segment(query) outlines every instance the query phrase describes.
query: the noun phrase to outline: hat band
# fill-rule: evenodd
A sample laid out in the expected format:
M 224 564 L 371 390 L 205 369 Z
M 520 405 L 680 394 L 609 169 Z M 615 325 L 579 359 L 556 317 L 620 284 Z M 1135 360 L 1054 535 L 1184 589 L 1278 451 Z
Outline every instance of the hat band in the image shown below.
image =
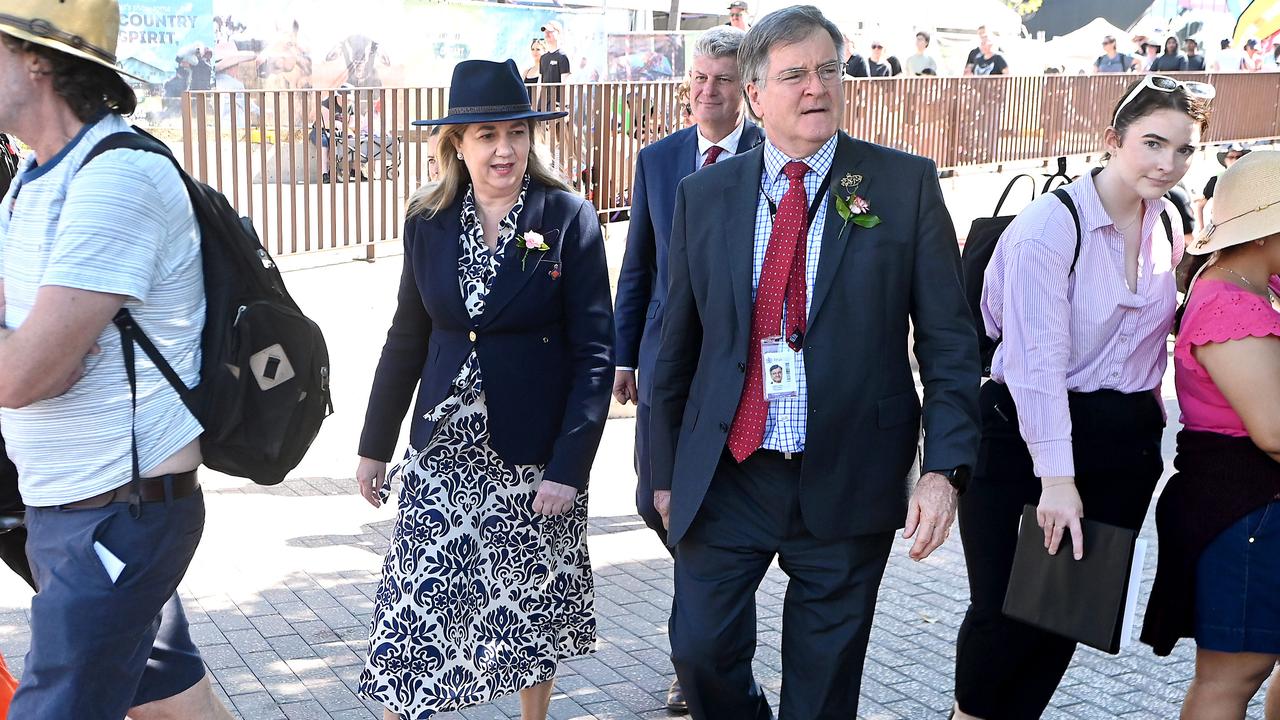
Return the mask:
M 1201 248 L 1208 244 L 1210 238 L 1217 229 L 1230 222 L 1239 219 L 1256 212 L 1260 212 L 1280 203 L 1280 199 L 1250 209 L 1220 222 L 1211 222 L 1206 228 L 1197 244 L 1197 248 Z
M 521 112 L 531 111 L 532 107 L 530 103 L 523 103 L 521 104 L 495 105 L 473 106 L 452 106 L 449 108 L 450 114 L 475 114 Z
M 116 61 L 114 54 L 93 45 L 80 36 L 65 32 L 43 19 L 29 19 L 0 13 L 0 25 L 6 25 L 39 37 L 55 40 L 76 50 L 87 53 L 109 64 L 114 65 Z

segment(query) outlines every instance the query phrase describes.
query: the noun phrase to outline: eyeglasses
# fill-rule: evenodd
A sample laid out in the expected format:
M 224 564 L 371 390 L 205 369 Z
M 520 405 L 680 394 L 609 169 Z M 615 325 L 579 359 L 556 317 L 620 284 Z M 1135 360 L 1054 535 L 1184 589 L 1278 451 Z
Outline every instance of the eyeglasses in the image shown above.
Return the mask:
M 802 68 L 790 69 L 779 74 L 772 79 L 781 85 L 793 88 L 798 87 L 805 83 L 810 74 L 816 74 L 819 80 L 823 85 L 830 86 L 839 82 L 842 76 L 842 64 L 838 61 L 832 61 L 813 70 Z
M 1181 88 L 1190 96 L 1207 101 L 1213 100 L 1216 96 L 1216 90 L 1212 85 L 1193 81 L 1180 81 L 1164 75 L 1147 75 L 1125 98 L 1120 104 L 1113 119 L 1113 127 L 1118 121 L 1118 117 L 1125 107 L 1131 103 L 1145 90 L 1149 89 L 1166 93 L 1172 93 Z

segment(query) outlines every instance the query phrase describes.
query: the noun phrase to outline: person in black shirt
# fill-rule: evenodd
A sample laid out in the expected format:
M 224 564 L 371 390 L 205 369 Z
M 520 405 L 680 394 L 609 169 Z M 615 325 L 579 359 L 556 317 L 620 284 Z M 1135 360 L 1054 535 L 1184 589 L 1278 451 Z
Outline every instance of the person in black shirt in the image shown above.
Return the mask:
M 542 83 L 558 83 L 563 82 L 563 76 L 571 74 L 571 65 L 569 59 L 560 48 L 560 40 L 563 28 L 559 21 L 550 21 L 541 28 L 545 39 L 546 51 L 540 59 L 540 78 Z
M 873 41 L 871 45 L 871 51 L 867 60 L 868 77 L 890 77 L 901 73 L 901 66 L 895 57 L 885 58 L 883 45 L 878 41 Z
M 1204 72 L 1206 69 L 1206 61 L 1203 55 L 1198 54 L 1198 41 L 1193 38 L 1189 38 L 1185 41 L 1186 59 L 1186 70 L 1192 72 Z
M 977 63 L 983 56 L 982 44 L 989 42 L 986 26 L 982 25 L 977 28 L 977 34 L 979 38 L 979 46 L 971 50 L 967 57 L 963 75 L 974 75 Z
M 973 58 L 972 69 L 972 74 L 978 76 L 1003 75 L 1010 73 L 1007 61 L 999 54 L 995 50 L 989 38 L 983 36 L 980 42 L 978 57 Z
M 844 34 L 845 46 L 845 51 L 847 55 L 847 59 L 845 63 L 844 73 L 848 76 L 858 78 L 869 77 L 869 72 L 867 63 L 863 56 L 855 51 L 854 41 Z

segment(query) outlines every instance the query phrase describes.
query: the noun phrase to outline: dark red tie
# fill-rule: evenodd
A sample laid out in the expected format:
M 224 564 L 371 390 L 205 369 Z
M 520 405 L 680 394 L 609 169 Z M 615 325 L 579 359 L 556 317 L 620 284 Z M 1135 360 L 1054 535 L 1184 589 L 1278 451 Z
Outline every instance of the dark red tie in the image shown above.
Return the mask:
M 807 206 L 808 200 L 803 180 L 810 168 L 802 162 L 792 160 L 782 169 L 790 183 L 776 212 L 756 293 L 752 316 L 745 384 L 729 435 L 728 446 L 736 461 L 740 463 L 758 449 L 763 441 L 769 403 L 763 397 L 761 354 L 761 341 L 767 337 L 778 335 L 782 327 L 784 299 L 792 317 L 787 334 L 803 335 L 806 319 Z
M 720 155 L 724 150 L 723 148 L 717 145 L 712 145 L 707 151 L 705 160 L 701 167 L 704 168 L 715 163 Z

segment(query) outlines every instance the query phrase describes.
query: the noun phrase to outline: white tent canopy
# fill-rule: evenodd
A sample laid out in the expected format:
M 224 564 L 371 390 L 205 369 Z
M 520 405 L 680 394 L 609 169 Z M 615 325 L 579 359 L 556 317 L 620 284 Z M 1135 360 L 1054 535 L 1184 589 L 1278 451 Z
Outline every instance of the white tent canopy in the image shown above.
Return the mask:
M 1134 52 L 1128 31 L 1114 25 L 1102 18 L 1097 18 L 1076 31 L 1057 37 L 1045 44 L 1043 56 L 1052 62 L 1064 66 L 1069 73 L 1090 69 L 1097 58 L 1103 54 L 1102 43 L 1103 38 L 1109 35 L 1116 38 L 1118 52 L 1130 54 Z

